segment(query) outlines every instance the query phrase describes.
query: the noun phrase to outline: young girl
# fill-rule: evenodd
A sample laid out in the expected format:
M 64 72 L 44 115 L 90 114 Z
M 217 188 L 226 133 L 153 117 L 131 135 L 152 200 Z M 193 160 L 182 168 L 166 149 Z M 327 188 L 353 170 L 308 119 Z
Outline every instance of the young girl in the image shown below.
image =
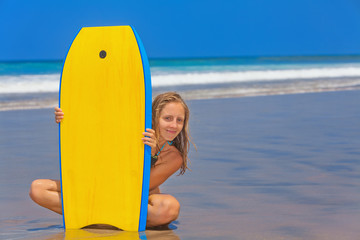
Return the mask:
M 180 176 L 187 170 L 189 139 L 188 120 L 189 122 L 189 109 L 179 94 L 172 92 L 168 92 L 158 95 L 154 100 L 152 106 L 152 125 L 154 129 L 147 129 L 143 134 L 142 140 L 146 145 L 150 146 L 152 155 L 151 159 L 150 182 L 147 222 L 147 227 L 161 226 L 169 223 L 177 218 L 179 214 L 180 205 L 176 198 L 167 194 L 161 194 L 159 187 L 162 183 L 166 181 L 169 177 L 180 169 Z M 57 213 L 62 214 L 61 191 L 60 180 L 39 179 L 32 182 L 30 190 L 30 196 L 36 203 Z M 64 116 L 64 114 L 60 108 L 55 108 L 55 119 L 56 123 L 60 123 Z

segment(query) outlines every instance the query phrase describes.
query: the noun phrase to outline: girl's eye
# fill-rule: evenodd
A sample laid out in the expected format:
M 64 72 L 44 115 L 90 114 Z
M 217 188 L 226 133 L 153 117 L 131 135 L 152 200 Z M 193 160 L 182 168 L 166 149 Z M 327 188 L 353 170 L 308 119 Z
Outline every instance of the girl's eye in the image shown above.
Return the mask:
M 178 122 L 181 123 L 183 122 L 183 119 L 177 119 Z

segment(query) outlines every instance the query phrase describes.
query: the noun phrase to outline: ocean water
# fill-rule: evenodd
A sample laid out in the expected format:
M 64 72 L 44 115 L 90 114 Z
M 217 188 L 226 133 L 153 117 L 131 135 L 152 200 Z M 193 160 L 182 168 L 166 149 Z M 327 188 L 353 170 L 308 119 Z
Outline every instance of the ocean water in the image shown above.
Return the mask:
M 253 57 L 231 58 L 177 59 L 150 59 L 150 64 L 154 94 L 164 91 L 174 90 L 180 92 L 187 99 L 197 99 L 227 97 L 271 95 L 344 90 L 360 89 L 360 56 L 309 56 L 307 57 Z M 63 61 L 45 61 L 41 62 L 0 62 L 0 110 L 7 110 L 54 107 L 57 103 L 60 77 Z

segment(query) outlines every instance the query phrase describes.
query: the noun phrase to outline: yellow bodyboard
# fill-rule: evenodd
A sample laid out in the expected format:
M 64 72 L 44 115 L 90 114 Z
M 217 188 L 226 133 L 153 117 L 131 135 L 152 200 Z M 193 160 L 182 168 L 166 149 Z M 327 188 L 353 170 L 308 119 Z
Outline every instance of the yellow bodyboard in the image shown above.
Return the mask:
M 129 231 L 144 230 L 145 225 L 139 226 L 140 210 L 145 214 L 145 223 L 147 209 L 141 209 L 142 201 L 147 201 L 142 205 L 147 207 L 148 187 L 148 176 L 144 177 L 144 169 L 149 170 L 144 146 L 141 140 L 142 134 L 145 130 L 145 109 L 149 105 L 145 100 L 150 98 L 145 96 L 146 81 L 151 81 L 143 74 L 150 69 L 144 69 L 144 63 L 147 59 L 138 44 L 139 38 L 131 26 L 117 26 L 115 27 L 95 27 L 83 28 L 79 31 L 68 52 L 62 71 L 60 90 L 60 107 L 64 113 L 64 118 L 60 126 L 60 156 L 62 193 L 64 224 L 67 229 L 75 229 L 94 224 L 108 224 Z

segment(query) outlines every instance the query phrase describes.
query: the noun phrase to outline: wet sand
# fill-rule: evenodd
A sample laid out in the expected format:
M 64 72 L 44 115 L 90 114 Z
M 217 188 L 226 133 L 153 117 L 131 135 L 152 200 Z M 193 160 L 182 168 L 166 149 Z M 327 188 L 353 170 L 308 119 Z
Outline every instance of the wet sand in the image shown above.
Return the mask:
M 165 183 L 161 190 L 177 197 L 181 204 L 180 218 L 169 226 L 170 230 L 149 230 L 145 232 L 146 239 L 356 239 L 360 234 L 358 226 L 360 216 L 360 91 L 342 91 L 336 92 L 220 99 L 192 100 L 188 101 L 191 111 L 191 133 L 199 151 L 191 151 L 191 171 L 180 177 L 174 176 Z M 32 180 L 38 178 L 59 178 L 58 159 L 58 129 L 54 122 L 52 109 L 39 109 L 35 110 L 7 111 L 0 112 L 0 239 L 69 239 L 90 237 L 95 238 L 129 239 L 123 234 L 108 230 L 65 232 L 62 228 L 62 217 L 34 204 L 28 196 L 28 189 Z M 145 238 L 135 234 L 130 239 Z

